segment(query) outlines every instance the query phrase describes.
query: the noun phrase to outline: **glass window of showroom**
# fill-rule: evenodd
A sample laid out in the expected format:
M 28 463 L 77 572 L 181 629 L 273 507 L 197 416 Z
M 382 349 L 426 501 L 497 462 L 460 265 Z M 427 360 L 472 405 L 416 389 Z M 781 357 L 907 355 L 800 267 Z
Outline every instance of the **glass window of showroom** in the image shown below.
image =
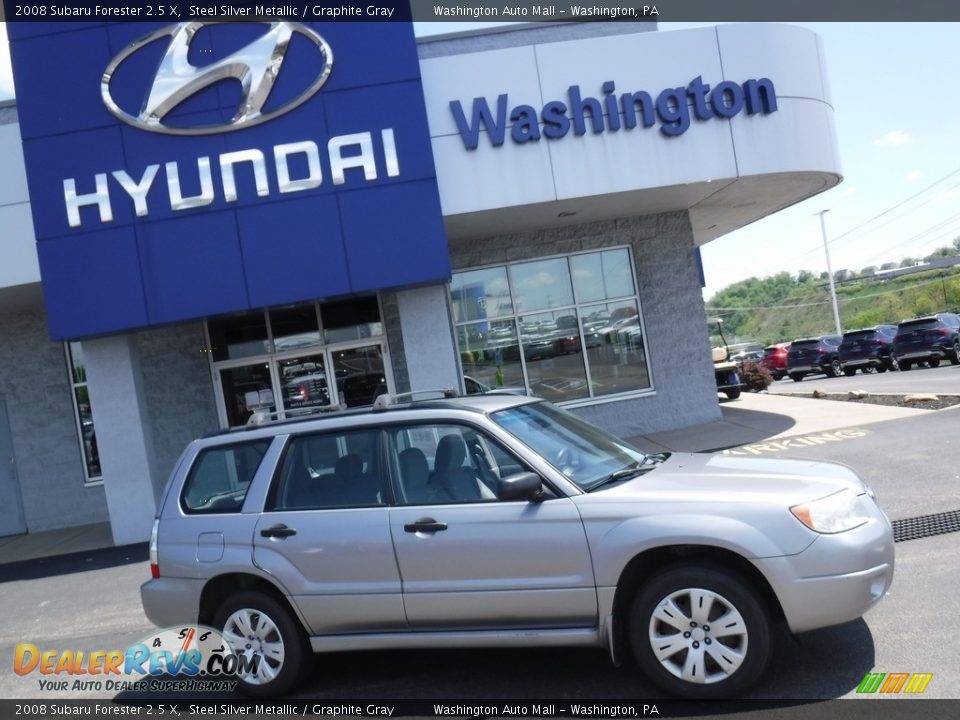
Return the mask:
M 492 388 L 520 388 L 553 401 L 583 401 L 651 390 L 643 323 L 631 253 L 622 247 L 466 270 L 454 273 L 451 289 L 460 357 L 469 392 Z
M 221 424 L 226 427 L 244 425 L 254 413 L 264 413 L 274 417 L 292 417 L 342 406 L 351 407 L 371 405 L 378 394 L 392 390 L 386 342 L 377 296 L 368 296 L 333 302 L 300 304 L 214 318 L 207 321 L 208 341 Z

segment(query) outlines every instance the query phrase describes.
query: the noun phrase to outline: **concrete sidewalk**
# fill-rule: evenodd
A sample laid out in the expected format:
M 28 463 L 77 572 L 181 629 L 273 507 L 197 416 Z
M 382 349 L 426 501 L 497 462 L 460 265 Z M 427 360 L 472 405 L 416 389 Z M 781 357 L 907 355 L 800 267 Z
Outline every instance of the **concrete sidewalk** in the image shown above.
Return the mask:
M 909 409 L 776 395 L 745 393 L 738 400 L 721 402 L 722 419 L 715 422 L 629 438 L 629 442 L 646 451 L 706 452 L 760 442 L 767 439 L 824 432 L 852 426 L 922 415 L 934 411 L 918 409 Z M 57 556 L 87 553 L 114 547 L 108 522 L 57 530 L 0 538 L 0 565 Z

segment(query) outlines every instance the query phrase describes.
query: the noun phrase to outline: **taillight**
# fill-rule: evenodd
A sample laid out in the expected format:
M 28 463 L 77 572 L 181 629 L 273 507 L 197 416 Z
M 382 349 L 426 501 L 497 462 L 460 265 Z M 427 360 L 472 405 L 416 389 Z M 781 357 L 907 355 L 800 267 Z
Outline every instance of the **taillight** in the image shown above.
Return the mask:
M 949 335 L 949 331 L 945 329 L 941 328 L 940 327 L 937 331 L 937 332 L 939 336 L 944 336 L 944 337 Z
M 818 349 L 818 354 L 821 355 L 827 355 L 828 353 L 829 352 L 825 349 L 821 348 Z
M 160 578 L 160 571 L 158 561 L 158 540 L 159 518 L 155 518 L 150 537 L 149 546 L 149 557 L 151 574 L 152 578 Z

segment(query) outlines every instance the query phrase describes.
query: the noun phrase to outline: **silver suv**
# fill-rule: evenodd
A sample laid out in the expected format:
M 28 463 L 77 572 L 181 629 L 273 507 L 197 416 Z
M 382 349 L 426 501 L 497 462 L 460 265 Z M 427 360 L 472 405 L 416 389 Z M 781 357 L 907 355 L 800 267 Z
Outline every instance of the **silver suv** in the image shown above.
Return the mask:
M 312 653 L 362 649 L 574 645 L 608 648 L 615 663 L 631 654 L 647 677 L 670 694 L 695 698 L 737 695 L 759 678 L 769 661 L 773 623 L 783 621 L 794 634 L 856 619 L 881 599 L 891 584 L 895 562 L 891 526 L 866 483 L 851 470 L 838 464 L 690 454 L 646 454 L 544 401 L 520 396 L 487 394 L 398 404 L 383 396 L 373 409 L 229 432 L 191 442 L 171 476 L 152 532 L 150 581 L 141 588 L 146 615 L 160 627 L 199 622 L 220 631 L 236 653 L 252 661 L 239 676 L 241 690 L 256 696 L 282 696 L 302 679 Z

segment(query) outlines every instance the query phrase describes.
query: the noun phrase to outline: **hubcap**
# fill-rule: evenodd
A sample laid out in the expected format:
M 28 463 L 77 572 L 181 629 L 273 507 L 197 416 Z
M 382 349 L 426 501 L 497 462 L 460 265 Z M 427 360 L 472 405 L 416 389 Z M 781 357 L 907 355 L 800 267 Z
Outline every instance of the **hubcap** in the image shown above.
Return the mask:
M 282 669 L 285 655 L 283 639 L 275 623 L 261 611 L 249 608 L 244 608 L 236 611 L 226 620 L 222 634 L 235 654 L 242 659 L 236 675 L 241 680 L 252 685 L 264 685 L 274 680 Z
M 730 677 L 742 664 L 747 654 L 748 636 L 746 624 L 738 610 L 724 597 L 712 591 L 698 588 L 689 588 L 674 592 L 660 601 L 650 618 L 648 636 L 655 657 L 667 671 L 676 677 L 691 683 L 702 684 L 716 683 Z

